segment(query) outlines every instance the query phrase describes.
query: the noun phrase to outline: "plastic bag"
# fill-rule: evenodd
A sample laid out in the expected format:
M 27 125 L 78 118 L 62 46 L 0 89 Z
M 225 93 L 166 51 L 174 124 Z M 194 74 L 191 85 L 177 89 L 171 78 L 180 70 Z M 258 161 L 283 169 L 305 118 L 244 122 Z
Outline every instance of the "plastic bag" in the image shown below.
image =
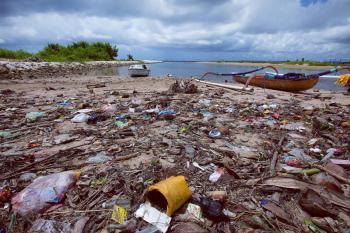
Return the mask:
M 71 121 L 75 123 L 80 123 L 87 122 L 90 117 L 90 116 L 84 113 L 81 113 L 77 115 L 72 118 Z
M 81 173 L 78 171 L 68 171 L 64 172 L 53 174 L 36 178 L 32 183 L 20 192 L 11 200 L 12 206 L 15 211 L 22 216 L 27 216 L 31 214 L 36 214 L 43 211 L 47 209 L 53 205 L 61 202 L 69 188 L 73 186 Z

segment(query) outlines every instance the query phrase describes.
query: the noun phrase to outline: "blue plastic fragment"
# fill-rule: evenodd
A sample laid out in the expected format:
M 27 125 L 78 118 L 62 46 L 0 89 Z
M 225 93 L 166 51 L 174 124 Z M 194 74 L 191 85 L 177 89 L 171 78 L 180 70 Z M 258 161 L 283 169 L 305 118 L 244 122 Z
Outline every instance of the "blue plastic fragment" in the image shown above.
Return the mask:
M 160 116 L 165 115 L 176 115 L 176 112 L 172 111 L 161 111 L 157 114 Z

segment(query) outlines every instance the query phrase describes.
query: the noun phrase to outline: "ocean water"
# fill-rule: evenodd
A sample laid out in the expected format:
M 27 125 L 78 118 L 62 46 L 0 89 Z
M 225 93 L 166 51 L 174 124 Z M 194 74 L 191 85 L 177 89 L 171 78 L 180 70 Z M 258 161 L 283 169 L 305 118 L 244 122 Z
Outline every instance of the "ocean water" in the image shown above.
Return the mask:
M 155 77 L 163 77 L 169 74 L 176 78 L 183 79 L 189 79 L 192 77 L 199 77 L 206 72 L 211 71 L 211 72 L 222 73 L 241 72 L 248 71 L 259 67 L 257 66 L 244 66 L 216 63 L 218 64 L 207 63 L 185 62 L 162 62 L 164 63 L 149 64 L 147 65 L 151 71 L 150 76 Z M 336 78 L 325 78 L 321 77 L 320 80 L 314 88 L 315 89 L 325 90 L 340 91 L 345 91 L 346 89 L 340 86 L 335 84 Z M 99 71 L 98 75 L 109 75 L 128 76 L 128 67 L 117 67 Z M 278 69 L 280 73 L 289 73 L 289 72 L 310 74 L 315 73 L 322 72 L 328 69 L 307 70 L 309 69 L 284 69 Z M 224 77 L 216 76 L 209 76 L 205 79 L 209 81 L 221 82 L 225 82 L 225 80 L 232 83 L 232 77 L 228 76 Z M 267 69 L 256 73 L 263 73 L 268 71 L 273 73 L 273 70 Z

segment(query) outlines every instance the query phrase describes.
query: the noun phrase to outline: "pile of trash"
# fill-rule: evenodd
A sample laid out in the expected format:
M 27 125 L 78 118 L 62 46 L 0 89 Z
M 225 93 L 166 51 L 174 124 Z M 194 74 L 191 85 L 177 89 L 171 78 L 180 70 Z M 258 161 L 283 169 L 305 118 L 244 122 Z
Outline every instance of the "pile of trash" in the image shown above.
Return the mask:
M 102 94 L 86 91 L 76 96 L 37 97 L 6 89 L 0 93 L 0 173 L 0 232 L 28 232 L 32 233 L 85 232 L 137 232 L 141 233 L 164 232 L 182 233 L 191 232 L 223 232 L 350 232 L 350 182 L 349 177 L 350 159 L 350 107 L 331 102 L 323 108 L 316 107 L 307 101 L 302 103 L 295 99 L 285 102 L 278 102 L 278 97 L 256 101 L 236 99 L 234 91 L 197 85 L 190 81 L 172 84 L 167 92 L 110 91 Z

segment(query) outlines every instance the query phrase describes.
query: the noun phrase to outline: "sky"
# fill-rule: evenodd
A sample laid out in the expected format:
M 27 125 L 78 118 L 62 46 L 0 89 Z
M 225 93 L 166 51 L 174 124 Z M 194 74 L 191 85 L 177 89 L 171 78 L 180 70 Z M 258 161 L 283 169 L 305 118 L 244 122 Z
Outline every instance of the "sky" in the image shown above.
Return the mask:
M 350 0 L 127 0 L 0 0 L 0 48 L 23 49 L 35 53 L 49 43 L 60 43 L 65 44 L 80 40 L 109 42 L 119 48 L 119 58 L 125 58 L 129 53 L 138 59 L 183 60 L 294 60 L 303 58 L 313 60 L 350 59 Z

